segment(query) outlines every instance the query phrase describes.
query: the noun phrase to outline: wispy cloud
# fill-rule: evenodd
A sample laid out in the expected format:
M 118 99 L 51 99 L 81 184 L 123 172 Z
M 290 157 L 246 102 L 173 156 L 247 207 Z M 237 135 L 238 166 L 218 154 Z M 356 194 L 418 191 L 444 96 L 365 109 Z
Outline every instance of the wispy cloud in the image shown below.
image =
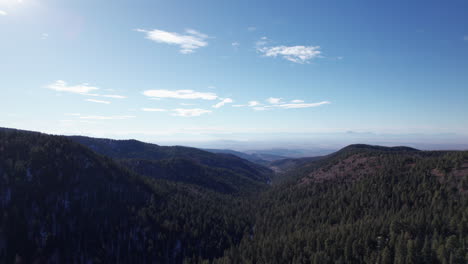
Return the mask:
M 242 104 L 237 104 L 231 106 L 235 107 L 254 107 L 262 105 L 259 101 L 249 101 L 248 103 L 244 105 Z
M 320 46 L 278 46 L 266 47 L 267 42 L 261 40 L 256 43 L 257 47 L 257 51 L 261 53 L 267 57 L 277 57 L 279 56 L 285 59 L 295 63 L 301 63 L 299 64 L 307 63 L 312 59 L 321 57 Z
M 218 103 L 212 106 L 214 108 L 219 108 L 225 105 L 225 104 L 232 103 L 233 101 L 233 100 L 229 98 L 226 98 L 224 99 Z
M 267 103 L 268 102 L 271 104 L 277 104 L 281 103 L 282 98 L 277 98 L 271 97 L 267 99 Z
M 237 50 L 240 45 L 240 43 L 238 42 L 232 42 L 231 44 L 233 48 Z
M 292 100 L 291 103 L 304 103 L 304 100 L 303 100 L 295 99 L 297 100 Z
M 251 32 L 256 31 L 257 28 L 253 26 L 251 26 L 246 29 Z
M 57 91 L 58 92 L 63 92 L 72 93 L 89 96 L 102 97 L 118 99 L 122 99 L 126 98 L 126 96 L 111 94 L 102 94 L 90 93 L 95 91 L 100 90 L 100 88 L 93 86 L 92 86 L 87 83 L 80 84 L 76 85 L 68 85 L 66 81 L 60 80 L 58 80 L 53 83 L 45 86 L 45 88 Z
M 140 110 L 147 112 L 164 112 L 168 111 L 166 109 L 156 108 L 143 108 Z
M 164 98 L 185 99 L 193 99 L 214 100 L 218 98 L 218 97 L 215 93 L 205 92 L 198 92 L 191 90 L 147 90 L 142 93 L 146 96 L 156 98 Z
M 108 98 L 120 99 L 124 99 L 128 97 L 120 95 L 109 94 L 111 95 L 98 95 L 100 96 Z
M 324 105 L 332 103 L 328 101 L 321 101 L 323 102 L 311 103 L 297 103 L 281 104 L 274 107 L 284 108 L 282 109 L 300 108 L 306 108 L 317 107 L 323 105 Z
M 253 107 L 261 105 L 261 103 L 257 101 L 249 101 L 248 104 L 249 107 Z
M 188 54 L 193 53 L 196 49 L 207 46 L 208 44 L 206 40 L 208 36 L 195 30 L 191 29 L 185 30 L 185 34 L 180 34 L 178 33 L 165 31 L 156 29 L 152 30 L 136 29 L 136 31 L 141 32 L 146 34 L 146 38 L 158 43 L 163 43 L 172 45 L 176 45 L 180 47 L 180 53 L 184 54 Z
M 8 13 L 6 11 L 0 10 L 0 16 L 6 16 Z
M 282 98 L 268 98 L 267 101 L 271 104 L 269 105 L 264 105 L 260 104 L 258 101 L 251 101 L 246 105 L 233 105 L 233 107 L 241 107 L 248 106 L 257 111 L 262 111 L 276 109 L 287 109 L 308 108 L 317 107 L 323 105 L 329 104 L 332 103 L 328 101 L 324 101 L 315 103 L 306 103 L 305 104 L 303 100 L 292 100 L 291 103 L 285 103 L 281 102 Z
M 112 102 L 102 100 L 90 99 L 86 99 L 85 101 L 97 103 L 104 104 L 109 104 Z
M 97 116 L 94 115 L 90 116 L 80 116 L 79 119 L 92 120 L 124 120 L 133 118 L 136 116 L 127 115 L 109 116 Z
M 202 109 L 197 108 L 195 109 L 182 109 L 178 108 L 180 109 L 174 109 L 174 116 L 189 117 L 199 116 L 205 114 L 211 113 L 213 111 Z
M 464 41 L 468 41 L 468 35 L 465 35 L 463 38 Z
M 46 88 L 60 92 L 66 92 L 80 94 L 84 94 L 86 95 L 93 91 L 100 89 L 98 88 L 90 85 L 86 83 L 77 85 L 67 85 L 66 81 L 61 80 L 57 80 L 57 81 L 53 83 L 46 86 Z

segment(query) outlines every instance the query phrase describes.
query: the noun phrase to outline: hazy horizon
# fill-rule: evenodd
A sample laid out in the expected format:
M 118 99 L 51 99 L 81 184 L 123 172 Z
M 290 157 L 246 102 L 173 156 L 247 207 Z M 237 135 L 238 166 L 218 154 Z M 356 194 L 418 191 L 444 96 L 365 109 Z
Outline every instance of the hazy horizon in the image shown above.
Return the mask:
M 116 138 L 132 138 L 161 144 L 183 142 L 192 145 L 209 146 L 222 141 L 236 141 L 238 148 L 246 148 L 242 142 L 269 142 L 270 147 L 285 147 L 280 144 L 323 144 L 334 148 L 350 143 L 410 144 L 415 146 L 465 148 L 468 136 L 468 88 L 468 26 L 466 1 L 394 1 L 388 2 L 362 1 L 358 2 L 302 1 L 257 1 L 254 6 L 248 1 L 223 2 L 217 1 L 116 1 L 111 3 L 104 1 L 0 0 L 1 64 L 1 81 L 0 126 L 59 134 L 72 134 Z

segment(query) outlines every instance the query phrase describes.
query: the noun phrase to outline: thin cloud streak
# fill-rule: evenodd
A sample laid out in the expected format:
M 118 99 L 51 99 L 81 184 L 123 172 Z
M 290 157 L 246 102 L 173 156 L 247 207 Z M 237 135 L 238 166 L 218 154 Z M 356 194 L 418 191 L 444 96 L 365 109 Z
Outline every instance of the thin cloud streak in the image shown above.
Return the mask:
M 164 112 L 168 111 L 166 109 L 154 108 L 143 108 L 140 110 L 147 112 Z
M 71 93 L 89 96 L 98 97 L 102 97 L 118 99 L 124 99 L 128 97 L 120 95 L 112 94 L 103 94 L 105 95 L 94 93 L 90 93 L 95 91 L 100 90 L 100 88 L 93 86 L 92 86 L 87 83 L 80 84 L 76 85 L 68 85 L 66 81 L 60 80 L 55 81 L 55 82 L 45 86 L 45 88 L 59 92 L 62 92 Z
M 172 110 L 175 112 L 171 115 L 175 116 L 186 117 L 190 117 L 201 116 L 201 115 L 210 113 L 213 111 L 202 109 L 197 108 L 195 109 L 183 109 L 180 108 Z
M 146 34 L 146 38 L 153 41 L 157 43 L 162 43 L 179 46 L 181 54 L 189 54 L 195 52 L 195 50 L 208 45 L 206 41 L 208 36 L 195 30 L 191 29 L 185 30 L 186 35 L 173 32 L 170 32 L 157 29 L 152 30 L 136 29 L 137 32 L 141 32 Z
M 191 90 L 147 90 L 143 92 L 143 94 L 148 97 L 159 98 L 163 98 L 184 99 L 193 99 L 214 100 L 218 98 L 218 97 L 215 93 L 205 92 L 198 92 Z
M 84 101 L 90 102 L 104 104 L 111 104 L 111 102 L 102 100 L 88 99 L 87 99 Z
M 93 115 L 91 116 L 80 116 L 79 119 L 92 120 L 124 120 L 132 118 L 135 118 L 135 116 L 128 115 L 112 116 L 99 116 Z
M 92 91 L 98 90 L 99 88 L 92 86 L 88 86 L 90 85 L 86 83 L 72 86 L 67 85 L 66 81 L 61 80 L 57 80 L 57 81 L 53 83 L 46 86 L 45 88 L 53 90 L 60 92 L 66 92 L 80 94 L 86 95 L 90 93 Z
M 233 100 L 229 98 L 225 98 L 227 99 L 224 99 L 220 102 L 212 106 L 214 108 L 219 108 L 225 105 L 225 104 L 232 103 L 233 101 Z

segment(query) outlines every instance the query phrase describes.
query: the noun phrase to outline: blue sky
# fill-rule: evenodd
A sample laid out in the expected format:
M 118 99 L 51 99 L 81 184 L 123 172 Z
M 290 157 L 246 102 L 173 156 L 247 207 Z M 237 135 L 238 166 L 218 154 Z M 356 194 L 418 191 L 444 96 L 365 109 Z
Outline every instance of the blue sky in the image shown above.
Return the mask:
M 462 141 L 468 137 L 468 1 L 463 1 L 210 1 L 115 1 L 0 0 L 0 126 L 41 131 L 58 134 L 79 134 L 117 138 L 135 138 L 155 142 L 189 142 L 219 140 L 286 140 L 290 138 L 306 140 L 314 135 L 338 135 L 351 131 L 363 134 L 400 136 L 422 135 L 426 144 L 443 135 L 450 142 Z

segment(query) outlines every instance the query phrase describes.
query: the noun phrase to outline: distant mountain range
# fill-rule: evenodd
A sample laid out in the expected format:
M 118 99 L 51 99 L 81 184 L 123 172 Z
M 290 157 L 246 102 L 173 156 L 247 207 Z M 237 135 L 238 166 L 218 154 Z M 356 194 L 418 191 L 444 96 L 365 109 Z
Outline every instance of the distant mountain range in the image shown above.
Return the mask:
M 253 163 L 228 150 L 217 153 L 179 146 L 165 147 L 133 140 L 118 140 L 81 137 L 55 136 L 32 132 L 0 128 L 0 263 L 316 263 L 468 263 L 468 151 L 422 151 L 407 147 L 384 147 L 358 144 L 349 146 L 331 154 L 308 158 L 269 160 Z M 274 171 L 260 164 L 265 161 Z M 247 153 L 249 158 L 259 157 Z
M 250 153 L 236 151 L 227 149 L 204 149 L 207 151 L 214 153 L 221 153 L 234 155 L 236 156 L 255 163 L 267 166 L 271 161 L 279 160 L 281 159 L 285 159 L 288 157 L 278 155 L 263 153 L 254 153 L 248 154 Z

